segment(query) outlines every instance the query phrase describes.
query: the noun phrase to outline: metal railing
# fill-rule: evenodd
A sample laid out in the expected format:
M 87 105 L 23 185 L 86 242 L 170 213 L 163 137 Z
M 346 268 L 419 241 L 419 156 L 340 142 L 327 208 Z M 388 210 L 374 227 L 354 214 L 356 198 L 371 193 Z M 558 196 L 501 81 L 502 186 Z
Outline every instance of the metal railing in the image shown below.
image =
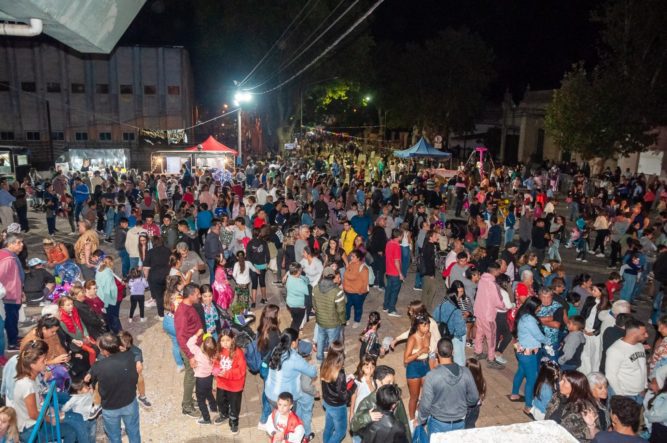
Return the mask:
M 56 390 L 56 381 L 51 381 L 49 388 L 43 403 L 38 417 L 31 433 L 28 443 L 41 442 L 61 442 L 59 409 L 58 400 Z M 51 425 L 48 421 L 47 415 L 52 408 L 50 416 L 55 417 L 55 424 Z

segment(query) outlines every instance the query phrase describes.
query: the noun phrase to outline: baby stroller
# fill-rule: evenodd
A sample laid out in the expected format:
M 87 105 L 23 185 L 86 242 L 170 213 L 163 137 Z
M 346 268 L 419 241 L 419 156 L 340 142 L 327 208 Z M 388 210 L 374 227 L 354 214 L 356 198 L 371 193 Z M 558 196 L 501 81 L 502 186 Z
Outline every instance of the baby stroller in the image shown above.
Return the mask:
M 230 311 L 220 309 L 221 323 L 224 328 L 228 328 L 235 332 L 237 344 L 241 347 L 244 347 L 239 344 L 239 340 L 243 341 L 249 338 L 250 342 L 256 338 L 256 334 L 250 326 L 255 320 L 255 315 L 247 311 L 234 315 L 229 312 Z

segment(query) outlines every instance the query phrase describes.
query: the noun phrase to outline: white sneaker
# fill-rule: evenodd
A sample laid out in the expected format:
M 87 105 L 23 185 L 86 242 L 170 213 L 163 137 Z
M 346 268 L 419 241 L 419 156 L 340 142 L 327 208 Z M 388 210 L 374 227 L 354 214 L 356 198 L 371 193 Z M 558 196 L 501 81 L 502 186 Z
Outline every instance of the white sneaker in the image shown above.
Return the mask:
M 582 259 L 578 257 L 577 256 L 576 261 L 581 261 Z
M 133 318 L 130 317 L 128 320 L 129 323 L 133 323 Z
M 142 317 L 141 319 L 140 317 L 140 322 L 146 322 L 146 318 Z
M 595 256 L 599 258 L 604 258 L 605 256 L 605 254 L 601 253 L 599 253 Z
M 355 329 L 359 328 L 360 324 L 359 322 L 354 322 L 352 326 L 353 329 Z
M 496 355 L 495 360 L 496 361 L 504 365 L 508 364 L 507 363 L 507 360 L 501 355 Z
M 581 263 L 586 263 L 589 261 L 585 259 L 580 260 L 583 262 Z

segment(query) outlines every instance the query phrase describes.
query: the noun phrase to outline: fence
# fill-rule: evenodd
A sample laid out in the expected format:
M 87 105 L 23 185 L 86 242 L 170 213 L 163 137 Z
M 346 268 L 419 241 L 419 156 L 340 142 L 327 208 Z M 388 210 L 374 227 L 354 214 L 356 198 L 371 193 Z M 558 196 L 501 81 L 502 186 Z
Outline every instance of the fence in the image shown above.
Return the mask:
M 56 391 L 56 381 L 51 381 L 48 391 L 30 437 L 27 443 L 44 442 L 59 442 L 61 441 L 58 399 Z M 55 424 L 52 425 L 48 420 L 47 414 L 51 408 L 51 416 L 55 418 Z

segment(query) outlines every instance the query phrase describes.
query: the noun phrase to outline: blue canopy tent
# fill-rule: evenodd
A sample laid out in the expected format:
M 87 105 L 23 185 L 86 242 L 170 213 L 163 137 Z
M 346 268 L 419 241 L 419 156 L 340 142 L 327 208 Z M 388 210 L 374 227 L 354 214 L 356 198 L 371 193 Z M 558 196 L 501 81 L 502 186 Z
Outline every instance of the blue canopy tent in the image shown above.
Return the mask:
M 393 153 L 395 157 L 404 158 L 426 157 L 437 158 L 451 158 L 451 153 L 442 151 L 435 148 L 427 143 L 423 136 L 415 145 L 409 148 L 402 150 L 397 150 Z

